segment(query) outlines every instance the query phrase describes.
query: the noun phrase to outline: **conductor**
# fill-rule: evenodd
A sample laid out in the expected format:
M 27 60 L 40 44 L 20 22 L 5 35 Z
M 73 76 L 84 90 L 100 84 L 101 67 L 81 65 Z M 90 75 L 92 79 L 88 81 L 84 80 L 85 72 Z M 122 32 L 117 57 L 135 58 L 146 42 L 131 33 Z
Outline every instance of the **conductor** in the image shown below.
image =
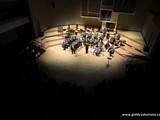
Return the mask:
M 85 46 L 86 54 L 88 54 L 88 50 L 90 45 L 89 45 L 87 42 Z

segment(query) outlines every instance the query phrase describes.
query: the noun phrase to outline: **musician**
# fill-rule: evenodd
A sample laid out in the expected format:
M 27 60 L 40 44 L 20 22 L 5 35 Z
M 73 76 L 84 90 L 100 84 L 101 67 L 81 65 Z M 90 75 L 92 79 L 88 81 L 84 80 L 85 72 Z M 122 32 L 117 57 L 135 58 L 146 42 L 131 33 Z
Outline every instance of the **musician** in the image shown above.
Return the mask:
M 69 44 L 69 40 L 67 38 L 62 44 L 63 49 L 66 50 L 64 49 L 68 48 Z
M 103 45 L 100 43 L 95 53 L 97 57 L 100 53 L 101 53 L 103 49 Z
M 78 38 L 76 36 L 72 36 L 72 40 L 74 41 Z
M 82 32 L 82 40 L 85 40 L 86 38 L 86 33 L 84 32 Z
M 107 31 L 108 31 L 106 27 L 102 30 L 103 32 L 103 36 L 104 38 Z
M 88 38 L 90 38 L 91 40 L 92 36 L 92 32 L 89 32 L 88 34 Z
M 71 33 L 69 32 L 68 32 L 65 37 L 66 38 L 70 38 L 71 37 Z
M 87 42 L 85 46 L 86 54 L 88 54 L 88 50 L 90 45 L 89 45 Z
M 126 44 L 126 40 L 121 39 L 120 41 L 120 45 L 123 46 Z
M 102 33 L 100 33 L 99 41 L 103 42 L 104 37 Z
M 118 40 L 120 40 L 121 36 L 118 34 L 116 38 Z
M 69 24 L 67 28 L 68 32 L 70 32 L 70 26 Z
M 106 34 L 106 39 L 109 39 L 110 37 L 110 31 L 107 31 Z
M 110 40 L 108 40 L 105 45 L 105 48 L 108 49 L 111 45 L 112 44 L 108 41 Z
M 75 34 L 77 35 L 78 33 L 78 23 L 76 26 Z
M 94 39 L 98 39 L 98 33 L 95 32 L 94 35 Z
M 93 56 L 94 54 L 97 49 L 96 45 L 95 47 L 94 45 L 92 48 L 92 52 Z
M 72 54 L 75 54 L 75 49 L 76 51 L 75 47 L 75 43 L 74 42 L 71 44 L 71 48 Z
M 120 40 L 118 39 L 116 39 L 114 43 L 114 45 L 119 46 Z
M 111 54 L 109 55 L 113 57 L 115 51 L 114 44 L 110 47 L 109 46 L 108 52 Z
M 115 43 L 115 38 L 113 37 L 110 38 L 110 43 L 113 44 Z

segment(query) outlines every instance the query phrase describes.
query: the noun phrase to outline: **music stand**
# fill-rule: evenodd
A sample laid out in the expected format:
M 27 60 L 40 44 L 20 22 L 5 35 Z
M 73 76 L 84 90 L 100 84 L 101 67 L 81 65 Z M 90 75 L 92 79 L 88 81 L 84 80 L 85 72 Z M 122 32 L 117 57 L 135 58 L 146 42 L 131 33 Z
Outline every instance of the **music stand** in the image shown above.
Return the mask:
M 111 57 L 107 57 L 108 61 L 107 66 L 106 64 L 106 68 L 110 67 L 109 60 L 113 59 Z

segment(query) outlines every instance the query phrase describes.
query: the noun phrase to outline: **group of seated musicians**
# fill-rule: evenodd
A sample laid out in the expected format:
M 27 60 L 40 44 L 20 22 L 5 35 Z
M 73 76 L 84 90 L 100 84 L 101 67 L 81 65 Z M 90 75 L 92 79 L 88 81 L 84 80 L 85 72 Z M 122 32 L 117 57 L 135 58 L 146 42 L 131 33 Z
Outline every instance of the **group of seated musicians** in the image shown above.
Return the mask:
M 89 44 L 89 45 L 93 50 L 92 49 L 92 54 L 96 54 L 97 57 L 101 52 L 102 52 L 104 48 L 103 47 L 104 43 L 103 42 L 105 36 L 104 35 L 102 32 L 94 32 L 87 30 L 85 31 L 83 31 L 82 34 L 82 41 L 84 45 L 85 46 Z
M 115 52 L 115 48 L 116 48 L 120 46 L 124 46 L 126 42 L 126 40 L 121 39 L 121 36 L 116 32 L 112 34 L 110 34 L 110 32 L 107 28 L 103 28 L 101 32 L 95 32 L 88 30 L 82 31 L 82 39 L 76 38 L 76 41 L 78 40 L 79 42 L 77 43 L 83 43 L 83 45 L 88 47 L 88 45 L 95 49 L 96 50 L 93 50 L 96 55 L 98 56 L 103 49 L 108 49 L 108 51 L 110 54 L 111 57 L 114 53 Z M 65 46 L 67 41 L 74 41 L 74 35 L 73 37 L 69 31 L 70 30 L 70 26 L 68 26 L 68 32 L 66 36 L 66 39 L 62 46 L 64 48 L 63 46 Z M 103 41 L 103 40 L 106 39 L 107 41 L 105 45 Z M 76 42 L 74 42 L 70 43 L 70 47 L 71 46 L 72 46 L 71 44 L 74 43 Z M 77 28 L 78 30 L 78 26 L 76 26 Z M 104 44 L 104 48 L 103 46 Z
M 109 50 L 108 51 L 110 54 L 110 56 L 114 56 L 113 55 L 115 51 L 115 48 L 118 48 L 120 46 L 125 46 L 126 42 L 127 41 L 120 38 L 122 37 L 118 34 L 117 33 L 116 31 L 113 35 L 114 36 L 110 36 L 107 38 L 106 36 L 107 41 L 105 45 L 105 48 Z
M 122 37 L 118 34 L 117 36 L 113 37 L 111 37 L 109 41 L 110 41 L 110 43 L 115 45 L 116 46 L 124 46 L 126 42 L 126 40 L 120 39 Z
M 73 28 L 71 29 L 70 25 L 67 26 L 66 33 L 71 35 L 71 31 L 74 31 L 75 35 L 79 34 L 78 33 L 78 24 L 76 24 L 75 28 Z
M 70 35 L 70 36 L 66 38 L 64 42 L 62 43 L 62 47 L 64 50 L 68 48 L 69 46 L 73 55 L 74 54 L 75 54 L 77 49 L 81 46 L 82 46 L 82 43 L 80 38 L 76 38 L 78 37 L 74 35 Z

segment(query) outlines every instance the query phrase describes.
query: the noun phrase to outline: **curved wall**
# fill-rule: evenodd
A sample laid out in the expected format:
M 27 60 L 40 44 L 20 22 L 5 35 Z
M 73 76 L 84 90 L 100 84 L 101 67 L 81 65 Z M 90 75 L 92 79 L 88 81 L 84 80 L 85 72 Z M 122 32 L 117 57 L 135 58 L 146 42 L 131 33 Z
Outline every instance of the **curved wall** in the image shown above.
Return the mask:
M 32 0 L 28 0 L 29 8 L 31 15 L 31 17 L 35 34 L 35 37 L 37 37 L 39 33 L 39 32 L 43 32 L 49 28 L 55 26 L 65 25 L 72 24 L 79 24 L 97 26 L 101 27 L 101 23 L 98 19 L 84 18 L 80 17 L 81 6 L 81 0 Z M 52 2 L 54 1 L 54 9 L 52 6 Z

